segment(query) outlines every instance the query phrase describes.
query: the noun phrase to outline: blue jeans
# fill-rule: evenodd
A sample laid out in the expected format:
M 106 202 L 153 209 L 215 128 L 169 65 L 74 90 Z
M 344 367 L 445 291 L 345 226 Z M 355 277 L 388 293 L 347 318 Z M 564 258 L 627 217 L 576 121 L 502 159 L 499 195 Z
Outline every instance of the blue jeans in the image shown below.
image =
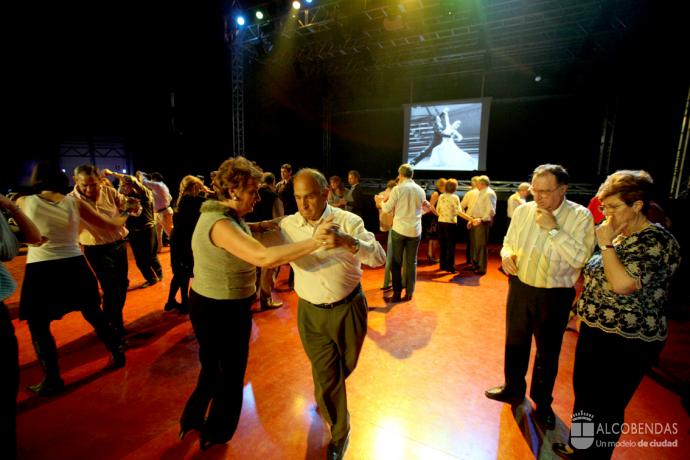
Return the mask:
M 421 238 L 421 236 L 411 237 L 407 237 L 391 230 L 391 243 L 393 256 L 391 270 L 393 285 L 393 291 L 397 294 L 401 293 L 404 284 L 406 291 L 406 295 L 412 295 L 415 287 L 416 279 L 417 253 Z M 402 278 L 403 272 L 405 276 L 405 282 Z

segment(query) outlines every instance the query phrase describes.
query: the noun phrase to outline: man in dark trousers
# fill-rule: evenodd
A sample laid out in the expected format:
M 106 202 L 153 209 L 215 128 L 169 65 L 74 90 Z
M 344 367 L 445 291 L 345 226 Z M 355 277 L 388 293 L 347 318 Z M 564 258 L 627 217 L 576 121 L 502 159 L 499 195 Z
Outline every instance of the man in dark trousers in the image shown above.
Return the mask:
M 263 174 L 262 182 L 258 190 L 260 201 L 255 204 L 253 211 L 245 216 L 245 222 L 258 222 L 271 220 L 284 215 L 284 208 L 282 202 L 275 190 L 275 177 L 273 173 L 268 172 Z M 272 292 L 274 285 L 274 276 L 276 273 L 276 268 L 262 267 L 257 267 L 257 291 L 259 294 L 260 305 L 262 310 L 280 308 L 284 303 L 280 301 L 274 301 L 272 297 Z M 261 239 L 261 234 L 256 234 L 256 238 Z
M 128 259 L 126 241 L 129 231 L 124 227 L 113 229 L 105 229 L 83 222 L 79 240 L 84 250 L 84 254 L 99 280 L 103 294 L 102 309 L 111 327 L 117 331 L 119 335 L 124 335 L 123 311 L 125 304 L 128 286 Z M 74 169 L 74 178 L 75 187 L 69 194 L 88 204 L 97 212 L 109 218 L 113 218 L 132 209 L 135 216 L 139 210 L 136 204 L 134 209 L 127 198 L 113 187 L 102 185 L 100 173 L 95 165 L 81 165 Z
M 315 391 L 315 396 L 320 412 L 331 426 L 331 441 L 328 447 L 328 460 L 342 460 L 349 441 L 350 426 L 345 381 L 355 368 L 367 330 L 368 304 L 361 285 L 362 272 L 361 263 L 376 267 L 385 264 L 385 253 L 373 234 L 365 229 L 362 219 L 355 214 L 327 205 L 328 181 L 319 171 L 312 169 L 303 169 L 295 176 L 294 195 L 300 213 L 287 216 L 280 222 L 281 231 L 287 242 L 297 242 L 312 238 L 315 226 L 325 219 L 332 219 L 339 229 L 334 234 L 336 247 L 329 250 L 319 250 L 291 262 L 295 272 L 295 289 L 299 298 L 298 309 L 298 328 L 304 349 L 311 362 Z
M 292 166 L 286 163 L 281 166 L 281 180 L 276 185 L 276 191 L 283 204 L 285 216 L 297 213 L 297 206 L 294 197 L 294 186 L 292 176 Z M 294 289 L 294 273 L 291 266 L 288 266 L 289 271 L 288 280 L 288 285 L 290 289 Z M 279 271 L 278 267 L 275 274 Z
M 555 415 L 551 406 L 563 336 L 575 294 L 574 285 L 594 248 L 595 236 L 592 215 L 586 208 L 565 198 L 569 180 L 567 171 L 561 165 L 545 164 L 534 169 L 530 190 L 535 200 L 522 205 L 515 210 L 501 250 L 502 269 L 510 276 L 506 310 L 506 339 L 504 361 L 504 384 L 487 390 L 484 395 L 490 399 L 519 405 L 524 399 L 526 388 L 525 375 L 529 365 L 532 336 L 535 340 L 537 349 L 531 383 L 530 396 L 536 405 L 535 415 L 538 422 L 547 429 L 555 428 Z

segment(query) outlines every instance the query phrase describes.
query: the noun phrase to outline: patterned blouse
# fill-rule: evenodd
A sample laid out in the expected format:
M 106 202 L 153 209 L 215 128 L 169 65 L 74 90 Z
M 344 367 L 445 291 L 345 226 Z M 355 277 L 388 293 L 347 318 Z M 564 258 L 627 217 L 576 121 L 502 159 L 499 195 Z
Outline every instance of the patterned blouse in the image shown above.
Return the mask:
M 671 278 L 680 263 L 680 248 L 674 237 L 666 230 L 658 224 L 652 224 L 644 229 L 625 238 L 619 242 L 614 241 L 616 254 L 630 276 L 636 279 L 641 287 L 634 293 L 627 295 L 616 294 L 611 289 L 606 279 L 601 253 L 595 253 L 584 268 L 585 286 L 577 308 L 578 314 L 587 325 L 631 339 L 638 339 L 649 342 L 666 340 L 668 332 L 665 309 Z
M 436 209 L 439 215 L 438 221 L 442 223 L 457 223 L 457 215 L 460 208 L 460 200 L 457 195 L 448 193 L 442 193 L 439 198 L 436 205 Z

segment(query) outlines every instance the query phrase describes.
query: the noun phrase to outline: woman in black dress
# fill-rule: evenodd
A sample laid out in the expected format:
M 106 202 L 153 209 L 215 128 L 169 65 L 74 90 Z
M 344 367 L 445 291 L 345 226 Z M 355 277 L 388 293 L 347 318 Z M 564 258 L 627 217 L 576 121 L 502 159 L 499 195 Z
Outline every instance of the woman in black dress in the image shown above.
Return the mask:
M 188 313 L 188 304 L 189 284 L 193 274 L 194 262 L 191 243 L 193 232 L 200 215 L 200 208 L 205 199 L 203 182 L 195 176 L 187 175 L 180 181 L 179 192 L 173 217 L 173 228 L 170 241 L 171 265 L 173 276 L 170 285 L 168 299 L 163 310 L 168 311 L 175 309 L 184 314 Z M 175 301 L 178 289 L 180 293 L 180 302 Z

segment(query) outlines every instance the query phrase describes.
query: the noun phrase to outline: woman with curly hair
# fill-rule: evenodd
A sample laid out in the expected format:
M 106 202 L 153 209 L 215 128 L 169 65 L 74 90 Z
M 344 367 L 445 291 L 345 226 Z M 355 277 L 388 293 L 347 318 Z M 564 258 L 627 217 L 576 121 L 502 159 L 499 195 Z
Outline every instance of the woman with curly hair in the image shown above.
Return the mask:
M 199 356 L 201 368 L 197 384 L 187 402 L 182 415 L 180 439 L 191 429 L 200 430 L 200 446 L 203 451 L 213 444 L 226 443 L 232 438 L 238 423 L 242 406 L 244 378 L 248 357 L 251 326 L 251 306 L 255 298 L 256 286 L 256 266 L 276 267 L 308 254 L 319 248 L 335 247 L 332 219 L 325 219 L 316 229 L 313 239 L 267 248 L 251 236 L 253 231 L 271 228 L 275 225 L 272 221 L 263 221 L 249 225 L 242 218 L 252 210 L 259 199 L 258 188 L 263 171 L 252 162 L 242 157 L 233 157 L 222 163 L 212 183 L 218 199 L 206 201 L 201 208 L 201 214 L 192 236 L 192 248 L 194 260 L 194 274 L 190 294 L 190 319 L 199 344 Z
M 585 415 L 595 424 L 594 444 L 591 437 L 571 437 L 569 444 L 555 443 L 552 448 L 560 455 L 586 458 L 610 458 L 621 433 L 625 409 L 645 375 L 657 360 L 668 334 L 667 320 L 664 312 L 672 277 L 680 262 L 680 248 L 675 238 L 660 225 L 650 222 L 648 215 L 653 189 L 652 177 L 644 171 L 622 170 L 609 176 L 599 190 L 597 195 L 606 218 L 596 229 L 596 237 L 601 251 L 594 254 L 584 269 L 584 289 L 577 308 L 581 323 L 574 364 L 573 382 L 575 397 L 573 413 Z

